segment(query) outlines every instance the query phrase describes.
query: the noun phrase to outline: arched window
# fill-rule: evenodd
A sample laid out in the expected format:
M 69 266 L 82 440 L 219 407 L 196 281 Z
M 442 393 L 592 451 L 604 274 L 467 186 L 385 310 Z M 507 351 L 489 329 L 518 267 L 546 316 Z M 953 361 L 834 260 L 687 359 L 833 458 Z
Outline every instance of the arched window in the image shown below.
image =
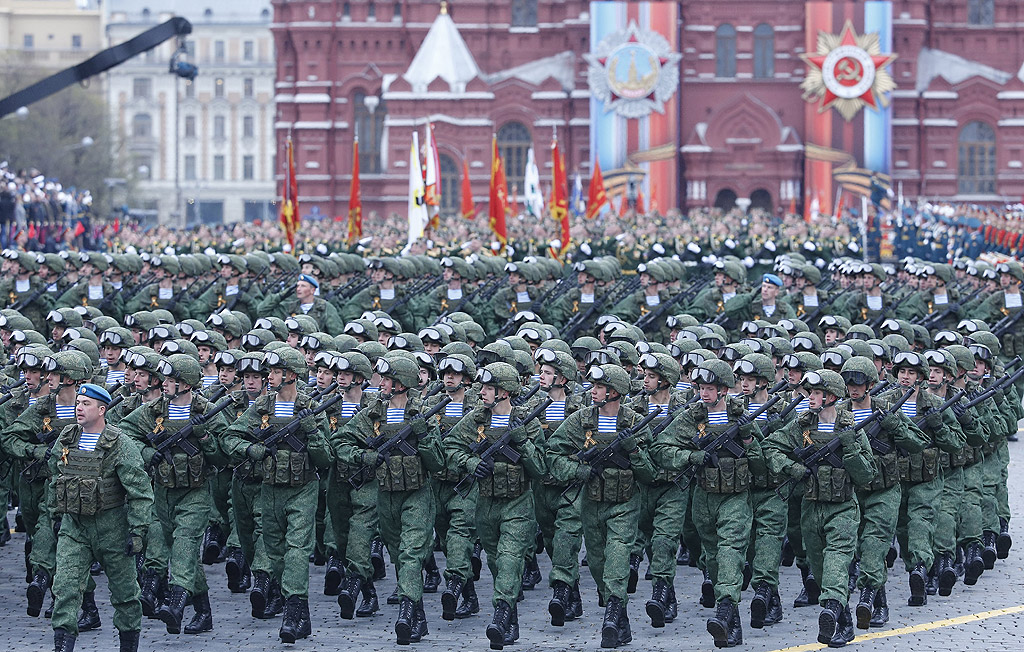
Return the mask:
M 754 69 L 753 78 L 768 79 L 773 78 L 774 74 L 774 30 L 769 24 L 761 23 L 754 30 L 754 51 L 753 55 Z
M 968 24 L 973 25 L 994 25 L 994 4 L 993 0 L 968 0 Z
M 512 27 L 536 27 L 538 22 L 537 11 L 538 0 L 512 0 L 511 5 L 511 21 L 510 23 Z
M 996 194 L 996 139 L 994 129 L 986 123 L 976 121 L 967 124 L 959 134 L 958 191 L 962 194 Z
M 730 24 L 723 24 L 716 31 L 716 77 L 732 78 L 736 76 L 736 29 Z
M 773 205 L 771 193 L 765 189 L 759 188 L 751 193 L 749 210 L 760 209 L 770 214 L 773 210 Z
M 728 188 L 726 188 L 719 191 L 716 195 L 714 203 L 714 206 L 724 211 L 732 210 L 736 204 L 737 196 L 736 192 Z
M 440 154 L 439 159 L 441 191 L 440 204 L 441 213 L 447 215 L 456 214 L 460 208 L 460 171 L 455 161 L 448 155 Z
M 377 96 L 368 96 L 362 91 L 356 91 L 353 97 L 355 133 L 359 139 L 359 155 L 361 172 L 371 174 L 378 174 L 382 171 L 381 162 L 381 150 L 386 112 L 386 107 L 383 101 Z
M 132 134 L 134 137 L 147 138 L 152 136 L 152 117 L 148 114 L 140 113 L 134 115 L 132 119 Z
M 502 126 L 497 133 L 497 142 L 500 156 L 504 159 L 508 190 L 510 194 L 515 191 L 522 192 L 524 188 L 525 169 L 528 151 L 532 144 L 530 132 L 523 124 L 516 122 L 510 122 Z

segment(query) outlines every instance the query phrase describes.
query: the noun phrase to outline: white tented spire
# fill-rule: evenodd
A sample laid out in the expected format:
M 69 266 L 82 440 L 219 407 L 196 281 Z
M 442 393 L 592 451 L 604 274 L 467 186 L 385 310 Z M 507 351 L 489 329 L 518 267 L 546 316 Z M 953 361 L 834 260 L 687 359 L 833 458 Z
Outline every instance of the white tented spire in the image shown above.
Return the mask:
M 467 83 L 480 75 L 480 70 L 444 4 L 436 18 L 403 78 L 412 86 L 413 92 L 425 93 L 429 84 L 439 77 L 447 82 L 451 92 L 458 93 L 464 92 Z

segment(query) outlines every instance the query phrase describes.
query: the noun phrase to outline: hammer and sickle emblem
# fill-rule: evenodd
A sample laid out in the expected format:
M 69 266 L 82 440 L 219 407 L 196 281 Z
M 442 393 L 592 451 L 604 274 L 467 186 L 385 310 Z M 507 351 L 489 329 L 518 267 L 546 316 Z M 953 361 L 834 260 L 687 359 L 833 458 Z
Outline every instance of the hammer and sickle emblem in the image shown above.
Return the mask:
M 847 58 L 839 62 L 836 66 L 835 76 L 838 81 L 846 81 L 859 82 L 863 74 L 863 70 L 861 64 L 855 60 Z

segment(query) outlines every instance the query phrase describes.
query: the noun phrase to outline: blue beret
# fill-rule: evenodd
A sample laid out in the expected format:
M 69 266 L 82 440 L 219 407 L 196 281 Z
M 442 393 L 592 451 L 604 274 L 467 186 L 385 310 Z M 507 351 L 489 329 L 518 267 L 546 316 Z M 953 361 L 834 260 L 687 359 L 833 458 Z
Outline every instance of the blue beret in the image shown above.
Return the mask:
M 307 274 L 300 274 L 299 279 L 301 281 L 307 282 L 315 288 L 319 290 L 319 283 L 316 278 L 311 275 Z
M 766 282 L 770 283 L 779 287 L 783 287 L 784 284 L 781 278 L 774 274 L 767 273 L 762 276 L 762 283 Z
M 90 383 L 82 385 L 78 392 L 78 395 L 85 396 L 101 401 L 105 404 L 109 404 L 112 400 L 112 399 L 108 391 L 104 388 L 98 385 Z

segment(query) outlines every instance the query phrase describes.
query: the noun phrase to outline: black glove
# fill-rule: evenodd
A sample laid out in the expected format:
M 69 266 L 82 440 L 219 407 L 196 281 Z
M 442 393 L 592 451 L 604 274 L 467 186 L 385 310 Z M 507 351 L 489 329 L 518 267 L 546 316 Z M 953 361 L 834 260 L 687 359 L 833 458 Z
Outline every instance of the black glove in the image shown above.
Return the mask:
M 190 417 L 190 422 L 193 427 L 197 427 L 203 425 L 206 421 L 207 417 L 204 415 L 198 415 Z
M 162 463 L 166 463 L 170 464 L 171 462 L 168 455 L 164 451 L 156 450 L 152 456 L 150 462 L 151 466 L 155 467 Z
M 294 415 L 294 417 L 299 419 L 300 421 L 305 419 L 314 415 L 314 411 L 309 408 L 304 408 Z
M 494 467 L 491 460 L 480 459 L 476 467 L 473 472 L 474 476 L 479 479 L 483 479 L 488 477 L 493 474 Z
M 848 428 L 840 431 L 838 434 L 839 439 L 844 447 L 850 447 L 854 446 L 858 438 L 856 430 Z
M 246 450 L 246 455 L 252 462 L 260 462 L 267 457 L 268 449 L 260 444 L 250 444 Z
M 143 537 L 139 534 L 130 531 L 126 539 L 126 545 L 125 550 L 127 556 L 134 556 L 141 553 L 143 550 Z
M 941 413 L 932 410 L 925 418 L 925 423 L 928 428 L 932 430 L 937 430 L 941 428 L 943 424 Z

